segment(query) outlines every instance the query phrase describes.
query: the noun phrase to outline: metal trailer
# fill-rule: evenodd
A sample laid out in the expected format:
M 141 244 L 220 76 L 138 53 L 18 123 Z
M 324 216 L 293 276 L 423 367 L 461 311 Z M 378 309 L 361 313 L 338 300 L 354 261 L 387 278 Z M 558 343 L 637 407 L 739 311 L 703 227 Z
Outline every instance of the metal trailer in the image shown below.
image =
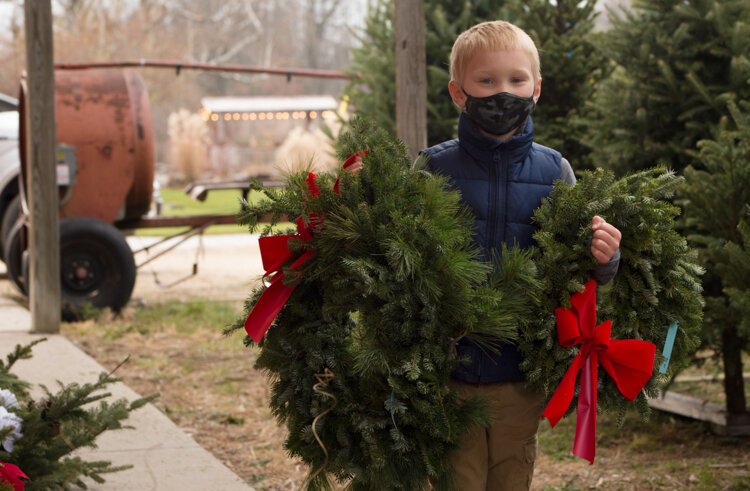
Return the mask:
M 207 65 L 193 65 L 174 62 L 146 62 L 141 63 L 71 64 L 57 67 L 55 74 L 55 114 L 57 133 L 57 174 L 60 204 L 60 264 L 63 319 L 75 319 L 84 305 L 118 311 L 128 303 L 133 290 L 137 269 L 172 249 L 188 238 L 201 233 L 210 225 L 236 223 L 235 215 L 203 215 L 167 217 L 149 215 L 153 197 L 154 151 L 150 110 L 145 83 L 136 71 L 120 69 L 124 66 L 154 66 L 181 69 L 187 68 L 206 69 Z M 28 258 L 28 184 L 25 154 L 27 139 L 21 123 L 19 143 L 21 159 L 19 215 L 3 238 L 4 257 L 9 277 L 23 295 L 27 294 Z M 189 229 L 138 251 L 132 251 L 123 236 L 137 229 L 186 225 Z M 344 73 L 286 69 L 262 69 L 230 65 L 210 68 L 225 71 L 269 71 L 289 77 L 293 75 L 349 78 Z M 191 185 L 188 190 L 196 199 L 203 200 L 211 189 L 238 189 L 246 197 L 249 190 L 247 182 Z M 176 238 L 176 242 L 137 265 L 134 256 Z M 23 82 L 19 104 L 20 122 L 25 121 L 26 94 Z M 280 184 L 267 180 L 266 185 Z

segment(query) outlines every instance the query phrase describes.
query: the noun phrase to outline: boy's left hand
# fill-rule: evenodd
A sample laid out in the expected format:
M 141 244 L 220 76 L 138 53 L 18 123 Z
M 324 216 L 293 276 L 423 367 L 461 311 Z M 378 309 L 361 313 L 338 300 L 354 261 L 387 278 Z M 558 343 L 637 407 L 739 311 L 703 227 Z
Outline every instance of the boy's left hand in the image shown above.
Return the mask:
M 362 157 L 360 153 L 357 153 L 352 164 L 347 167 L 344 167 L 344 170 L 347 171 L 357 174 L 356 173 L 362 170 L 363 166 L 363 162 Z
M 593 233 L 591 245 L 591 253 L 599 264 L 604 264 L 610 261 L 619 247 L 621 238 L 621 232 L 615 227 L 607 222 L 599 216 L 594 216 L 592 220 L 592 227 Z

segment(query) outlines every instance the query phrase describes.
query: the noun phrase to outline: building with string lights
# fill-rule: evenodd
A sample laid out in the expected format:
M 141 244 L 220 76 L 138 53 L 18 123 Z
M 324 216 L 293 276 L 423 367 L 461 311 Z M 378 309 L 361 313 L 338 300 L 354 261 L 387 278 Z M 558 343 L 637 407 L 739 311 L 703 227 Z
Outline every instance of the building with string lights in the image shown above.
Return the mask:
M 205 122 L 209 125 L 211 136 L 211 147 L 209 151 L 209 160 L 216 166 L 231 174 L 246 173 L 257 174 L 273 173 L 271 168 L 274 158 L 274 153 L 287 137 L 292 129 L 301 125 L 309 131 L 326 123 L 337 119 L 337 113 L 343 114 L 346 109 L 346 103 L 339 104 L 334 97 L 327 95 L 306 95 L 302 96 L 207 97 L 202 98 L 199 113 Z

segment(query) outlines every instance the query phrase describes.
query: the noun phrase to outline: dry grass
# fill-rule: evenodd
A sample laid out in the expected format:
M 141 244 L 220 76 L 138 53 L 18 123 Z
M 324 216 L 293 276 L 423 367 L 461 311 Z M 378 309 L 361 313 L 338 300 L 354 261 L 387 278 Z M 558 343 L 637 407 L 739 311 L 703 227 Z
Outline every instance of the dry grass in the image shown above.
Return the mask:
M 256 350 L 243 348 L 240 336 L 225 338 L 220 330 L 240 312 L 241 304 L 197 301 L 168 303 L 125 312 L 122 318 L 114 319 L 104 317 L 97 320 L 64 325 L 62 332 L 109 370 L 129 355 L 131 359 L 117 372 L 131 388 L 142 394 L 161 393 L 155 405 L 236 473 L 259 490 L 295 489 L 304 478 L 307 469 L 286 456 L 281 445 L 285 437 L 285 431 L 276 424 L 268 407 L 268 386 L 265 376 L 253 368 Z
M 547 490 L 575 490 L 598 489 L 622 491 L 659 490 L 750 490 L 750 438 L 720 437 L 712 434 L 706 424 L 655 412 L 649 422 L 643 422 L 634 414 L 628 417 L 623 428 L 618 428 L 614 417 L 602 415 L 598 418 L 597 433 L 597 454 L 595 466 L 571 456 L 575 424 L 574 418 L 566 418 L 553 430 L 543 421 L 539 435 L 541 450 L 535 474 L 534 489 Z
M 224 338 L 220 330 L 240 312 L 240 303 L 193 300 L 153 305 L 127 311 L 122 318 L 114 319 L 104 316 L 97 320 L 64 325 L 63 332 L 107 368 L 112 368 L 128 355 L 132 358 L 118 373 L 127 384 L 142 394 L 161 393 L 156 405 L 207 449 L 258 490 L 298 490 L 306 473 L 305 467 L 287 456 L 283 448 L 285 431 L 276 424 L 268 407 L 268 383 L 264 375 L 252 368 L 257 352 L 243 347 L 240 336 Z M 540 433 L 540 454 L 534 480 L 534 490 L 574 490 L 595 489 L 618 490 L 720 490 L 750 490 L 750 438 L 729 438 L 713 436 L 704 424 L 655 413 L 649 423 L 640 422 L 635 416 L 629 417 L 622 429 L 617 428 L 614 418 L 604 415 L 599 418 L 597 460 L 594 467 L 570 456 L 575 420 L 568 418 L 552 431 L 544 421 Z
M 335 158 L 330 138 L 321 130 L 317 128 L 309 129 L 298 127 L 292 129 L 282 143 L 275 152 L 275 166 L 282 175 L 293 173 L 305 170 L 312 170 L 318 172 L 334 172 L 341 163 Z

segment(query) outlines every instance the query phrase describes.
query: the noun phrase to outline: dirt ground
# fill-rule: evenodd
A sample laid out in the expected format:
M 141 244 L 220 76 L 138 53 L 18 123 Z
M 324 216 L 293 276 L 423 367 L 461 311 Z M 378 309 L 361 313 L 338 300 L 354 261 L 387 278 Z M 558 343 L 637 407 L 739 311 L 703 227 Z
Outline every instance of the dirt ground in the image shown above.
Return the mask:
M 200 263 L 198 275 L 171 288 L 160 287 L 155 278 L 167 285 L 190 273 L 199 243 L 195 239 L 140 270 L 130 307 L 117 319 L 105 313 L 96 320 L 65 325 L 62 331 L 109 370 L 130 355 L 130 361 L 117 372 L 127 384 L 142 394 L 161 393 L 156 405 L 202 445 L 258 490 L 294 490 L 300 488 L 308 469 L 287 456 L 283 446 L 286 431 L 277 425 L 268 408 L 268 383 L 264 375 L 253 368 L 256 351 L 242 347 L 240 336 L 224 337 L 220 330 L 240 314 L 242 303 L 262 272 L 256 237 L 242 234 L 204 237 L 205 254 Z M 750 489 L 750 438 L 729 438 L 712 435 L 704 424 L 656 413 L 649 424 L 630 417 L 621 431 L 611 416 L 600 416 L 597 461 L 593 466 L 570 456 L 575 421 L 568 418 L 552 431 L 544 421 L 540 433 L 540 453 L 533 483 L 533 490 L 575 490 L 594 489 L 619 490 L 664 489 L 737 490 Z M 129 241 L 134 251 L 154 240 L 132 236 Z M 13 292 L 6 281 L 0 281 L 0 293 Z

